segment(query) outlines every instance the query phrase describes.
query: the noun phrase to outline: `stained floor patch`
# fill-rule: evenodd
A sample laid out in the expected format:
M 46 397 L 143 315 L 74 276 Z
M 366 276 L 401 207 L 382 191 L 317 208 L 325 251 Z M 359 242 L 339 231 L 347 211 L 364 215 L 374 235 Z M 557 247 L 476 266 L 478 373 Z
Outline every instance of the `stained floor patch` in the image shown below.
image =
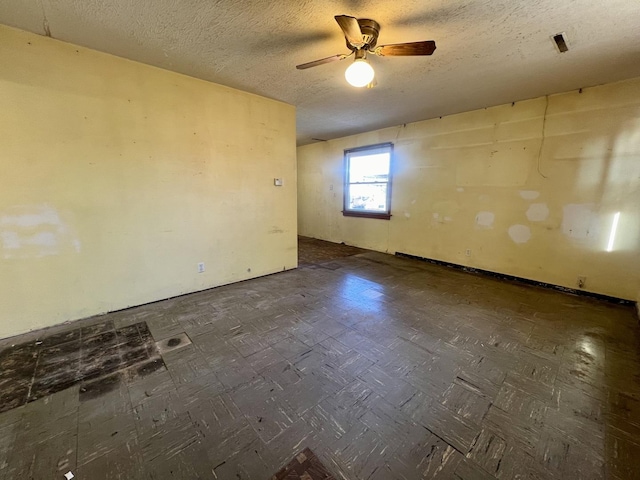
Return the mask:
M 184 333 L 156 342 L 156 345 L 160 353 L 163 354 L 183 347 L 191 344 L 190 338 Z
M 83 382 L 83 388 L 95 393 L 107 389 L 113 379 L 110 375 L 136 365 L 140 369 L 149 364 L 152 371 L 157 369 L 152 366 L 162 362 L 146 323 L 142 322 L 116 329 L 112 321 L 106 321 L 98 324 L 54 334 L 37 341 L 12 346 L 0 352 L 0 412 L 4 412 L 73 386 Z M 93 386 L 92 380 L 101 379 Z
M 293 458 L 291 462 L 269 479 L 272 480 L 333 480 L 335 479 L 324 466 L 313 452 L 308 447 Z

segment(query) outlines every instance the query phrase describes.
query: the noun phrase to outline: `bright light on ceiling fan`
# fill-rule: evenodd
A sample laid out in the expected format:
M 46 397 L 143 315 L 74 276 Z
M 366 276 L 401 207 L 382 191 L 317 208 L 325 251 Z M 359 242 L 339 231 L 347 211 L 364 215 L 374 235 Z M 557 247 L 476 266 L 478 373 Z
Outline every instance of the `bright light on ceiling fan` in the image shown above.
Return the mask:
M 428 56 L 433 54 L 436 48 L 436 43 L 432 40 L 377 46 L 377 42 L 380 26 L 376 21 L 364 18 L 360 19 L 346 15 L 335 15 L 335 19 L 344 34 L 347 46 L 351 53 L 339 54 L 295 66 L 298 70 L 302 70 L 345 59 L 355 54 L 355 61 L 346 69 L 345 76 L 348 83 L 355 87 L 361 88 L 367 86 L 375 86 L 373 82 L 375 74 L 373 69 L 366 59 L 366 54 L 372 54 L 382 57 L 405 56 Z
M 364 87 L 371 83 L 374 77 L 375 73 L 370 64 L 363 58 L 357 59 L 345 70 L 345 78 L 349 84 L 355 87 Z

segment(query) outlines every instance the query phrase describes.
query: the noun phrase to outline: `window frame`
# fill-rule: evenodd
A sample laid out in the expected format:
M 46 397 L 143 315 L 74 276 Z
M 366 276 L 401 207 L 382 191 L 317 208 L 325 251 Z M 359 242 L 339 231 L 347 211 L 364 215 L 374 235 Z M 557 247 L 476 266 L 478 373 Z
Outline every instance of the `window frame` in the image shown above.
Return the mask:
M 344 175 L 343 194 L 343 208 L 342 212 L 343 216 L 390 220 L 391 216 L 392 178 L 394 151 L 394 144 L 389 142 L 364 146 L 344 150 L 344 158 L 343 171 Z M 350 193 L 350 186 L 360 184 L 377 184 L 386 182 L 357 182 L 352 183 L 349 181 L 350 173 L 350 158 L 353 153 L 359 153 L 371 150 L 388 149 L 389 153 L 389 168 L 387 182 L 386 202 L 387 210 L 383 212 L 367 210 L 354 210 L 348 208 Z

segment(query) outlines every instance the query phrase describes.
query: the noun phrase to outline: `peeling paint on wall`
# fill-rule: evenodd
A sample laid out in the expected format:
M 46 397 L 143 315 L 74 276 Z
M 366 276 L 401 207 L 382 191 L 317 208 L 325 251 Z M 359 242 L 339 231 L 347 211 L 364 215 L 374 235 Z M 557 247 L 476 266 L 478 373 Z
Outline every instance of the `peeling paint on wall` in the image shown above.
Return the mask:
M 598 220 L 597 215 L 593 212 L 594 204 L 568 204 L 563 207 L 562 233 L 569 237 L 576 239 L 586 239 L 595 237 L 598 232 Z
M 528 220 L 533 221 L 543 221 L 547 219 L 549 215 L 549 209 L 546 203 L 532 203 L 529 207 L 526 213 Z
M 7 259 L 16 258 L 38 258 L 58 254 L 62 251 L 69 249 L 78 253 L 81 248 L 81 243 L 72 233 L 69 225 L 62 220 L 57 210 L 46 204 L 40 205 L 30 205 L 12 206 L 0 212 L 0 237 L 3 258 Z
M 522 190 L 518 192 L 522 198 L 526 200 L 534 200 L 538 198 L 540 194 L 538 191 L 526 190 Z
M 509 226 L 508 233 L 512 240 L 516 243 L 524 243 L 528 242 L 531 237 L 531 232 L 529 227 L 525 225 L 518 224 Z
M 495 215 L 493 212 L 483 211 L 476 214 L 475 221 L 477 226 L 483 228 L 493 228 L 493 223 L 495 219 Z

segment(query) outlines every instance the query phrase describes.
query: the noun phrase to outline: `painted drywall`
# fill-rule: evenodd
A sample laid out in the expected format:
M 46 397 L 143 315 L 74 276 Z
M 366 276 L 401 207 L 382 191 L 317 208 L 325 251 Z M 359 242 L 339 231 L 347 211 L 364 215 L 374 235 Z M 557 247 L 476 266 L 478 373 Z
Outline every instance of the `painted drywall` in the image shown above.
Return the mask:
M 586 277 L 585 290 L 635 301 L 640 287 L 640 78 L 621 82 L 375 131 L 298 148 L 298 218 L 299 234 L 391 253 L 402 252 L 577 289 L 578 277 Z M 395 143 L 391 221 L 342 217 L 343 150 L 383 142 Z M 620 212 L 615 239 L 607 252 L 615 213 Z
M 6 27 L 0 26 L 0 178 L 0 338 L 41 327 L 297 267 L 295 109 L 290 105 Z M 283 178 L 284 186 L 274 187 L 275 177 Z M 198 273 L 199 262 L 205 263 L 205 272 Z

